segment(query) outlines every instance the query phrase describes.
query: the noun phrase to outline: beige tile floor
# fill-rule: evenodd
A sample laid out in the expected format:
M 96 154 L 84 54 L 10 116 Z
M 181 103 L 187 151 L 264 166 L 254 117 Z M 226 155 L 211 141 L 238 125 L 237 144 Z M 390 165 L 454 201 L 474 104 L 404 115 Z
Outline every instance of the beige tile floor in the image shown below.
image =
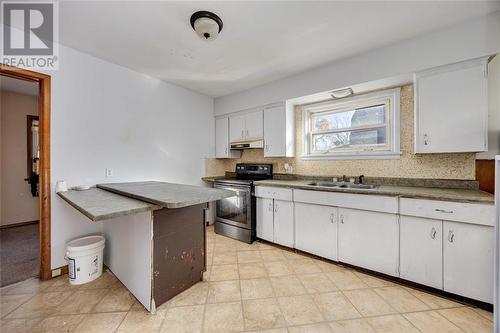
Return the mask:
M 211 227 L 208 231 L 208 268 L 204 280 L 160 307 L 155 315 L 149 314 L 111 273 L 107 272 L 97 280 L 81 286 L 71 286 L 65 276 L 43 282 L 32 279 L 1 289 L 0 332 L 176 332 L 190 333 L 203 332 L 249 332 L 288 333 L 309 332 L 327 333 L 346 332 L 358 333 L 373 332 L 493 332 L 492 314 L 488 312 L 390 282 L 337 265 L 258 242 L 248 245 L 214 234 Z

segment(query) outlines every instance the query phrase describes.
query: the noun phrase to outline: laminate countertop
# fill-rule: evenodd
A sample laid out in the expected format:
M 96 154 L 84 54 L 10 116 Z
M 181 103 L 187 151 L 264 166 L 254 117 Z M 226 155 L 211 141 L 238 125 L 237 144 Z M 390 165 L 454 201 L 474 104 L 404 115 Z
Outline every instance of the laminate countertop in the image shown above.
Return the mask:
M 225 190 L 196 186 L 153 181 L 148 181 L 144 182 L 115 183 L 105 184 L 98 184 L 97 188 L 101 189 L 159 206 L 166 208 L 180 208 L 219 200 L 225 198 L 234 196 L 234 192 Z
M 131 198 L 100 189 L 96 188 L 91 188 L 91 189 L 83 191 L 70 190 L 65 192 L 58 192 L 57 194 L 63 199 L 76 209 L 93 221 L 100 221 L 122 216 L 160 209 L 161 207 L 142 201 Z
M 494 204 L 494 195 L 483 191 L 472 189 L 438 188 L 425 187 L 407 186 L 381 185 L 373 189 L 353 189 L 329 187 L 313 186 L 308 184 L 312 180 L 277 180 L 274 179 L 270 180 L 255 181 L 254 186 L 270 186 L 309 190 L 335 192 L 395 196 L 407 198 L 412 198 L 436 200 L 477 203 Z

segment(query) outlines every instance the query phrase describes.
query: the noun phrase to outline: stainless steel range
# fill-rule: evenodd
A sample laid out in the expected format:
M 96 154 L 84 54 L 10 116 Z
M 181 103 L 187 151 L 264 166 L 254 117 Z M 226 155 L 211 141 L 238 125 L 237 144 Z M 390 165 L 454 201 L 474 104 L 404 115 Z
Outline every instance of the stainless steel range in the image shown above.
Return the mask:
M 223 235 L 249 243 L 252 243 L 256 236 L 255 230 L 256 226 L 255 198 L 253 195 L 254 190 L 253 181 L 272 178 L 272 164 L 250 164 L 240 163 L 236 165 L 236 177 L 232 178 L 219 179 L 215 181 L 214 187 L 234 191 L 235 196 L 217 201 L 216 208 L 215 233 Z

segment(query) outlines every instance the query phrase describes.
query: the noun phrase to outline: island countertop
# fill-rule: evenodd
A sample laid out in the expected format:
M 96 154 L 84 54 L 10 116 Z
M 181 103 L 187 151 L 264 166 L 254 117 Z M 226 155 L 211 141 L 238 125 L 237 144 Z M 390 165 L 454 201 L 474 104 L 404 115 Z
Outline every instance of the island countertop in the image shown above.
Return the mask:
M 76 209 L 93 221 L 100 221 L 117 217 L 122 216 L 160 209 L 161 207 L 145 202 L 117 194 L 104 190 L 96 188 L 91 188 L 91 189 L 83 191 L 70 190 L 65 192 L 58 192 L 57 194 L 63 199 Z
M 188 185 L 154 181 L 146 181 L 144 182 L 112 183 L 106 184 L 97 184 L 98 188 L 149 203 L 166 208 L 179 208 L 215 201 L 229 197 L 234 196 L 234 192 L 225 190 Z

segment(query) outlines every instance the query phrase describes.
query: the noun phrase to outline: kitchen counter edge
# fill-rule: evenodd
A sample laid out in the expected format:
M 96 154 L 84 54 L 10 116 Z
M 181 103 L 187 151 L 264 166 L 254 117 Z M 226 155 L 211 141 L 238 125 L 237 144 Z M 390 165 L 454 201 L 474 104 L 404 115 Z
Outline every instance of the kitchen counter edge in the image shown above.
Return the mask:
M 118 217 L 136 214 L 138 213 L 156 210 L 162 207 L 145 202 L 120 195 L 104 190 L 96 188 L 92 188 L 84 191 L 69 190 L 65 192 L 57 192 L 58 196 L 60 197 L 70 205 L 91 220 L 95 222 L 112 219 Z
M 435 188 L 421 187 L 399 186 L 392 186 L 382 185 L 374 189 L 357 189 L 335 188 L 322 187 L 307 185 L 310 181 L 300 180 L 263 180 L 254 182 L 254 186 L 259 186 L 282 187 L 286 188 L 307 190 L 329 192 L 359 194 L 376 195 L 395 196 L 403 198 L 428 199 L 430 200 L 449 201 L 471 203 L 494 204 L 494 195 L 480 190 L 457 189 L 449 188 Z

